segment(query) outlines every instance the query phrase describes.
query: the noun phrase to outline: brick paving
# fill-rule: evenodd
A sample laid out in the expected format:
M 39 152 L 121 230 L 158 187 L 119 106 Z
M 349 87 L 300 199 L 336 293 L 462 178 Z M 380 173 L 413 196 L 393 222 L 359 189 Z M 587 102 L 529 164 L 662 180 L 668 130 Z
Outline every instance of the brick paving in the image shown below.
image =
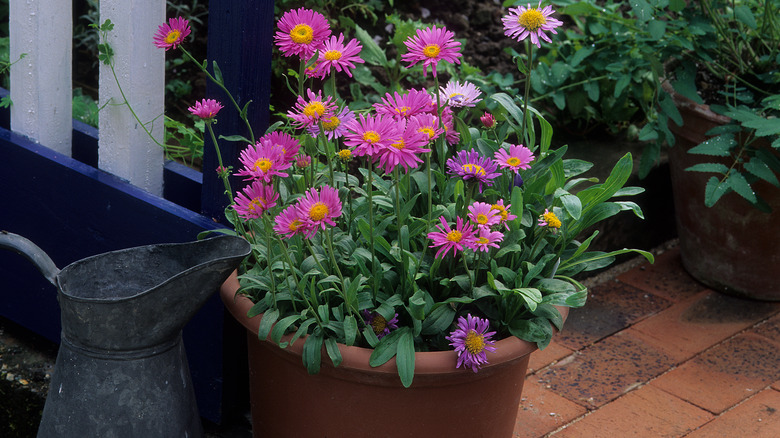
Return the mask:
M 516 438 L 639 437 L 780 437 L 780 303 L 759 302 L 731 297 L 711 290 L 690 277 L 682 267 L 678 248 L 673 245 L 657 253 L 655 264 L 633 262 L 625 272 L 604 275 L 607 279 L 590 287 L 590 297 L 585 307 L 572 310 L 563 330 L 546 349 L 532 354 L 515 429 Z

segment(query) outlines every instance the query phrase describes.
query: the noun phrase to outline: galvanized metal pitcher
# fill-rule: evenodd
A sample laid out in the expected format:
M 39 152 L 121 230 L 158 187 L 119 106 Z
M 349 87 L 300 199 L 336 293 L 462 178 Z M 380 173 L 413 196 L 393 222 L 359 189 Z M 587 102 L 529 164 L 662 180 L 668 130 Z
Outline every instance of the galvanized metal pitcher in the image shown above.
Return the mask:
M 249 243 L 239 237 L 225 236 L 187 243 L 150 245 L 105 253 L 74 262 L 60 271 L 45 252 L 24 237 L 0 231 L 0 248 L 11 249 L 28 258 L 58 290 L 62 324 L 61 342 L 38 434 L 39 438 L 59 437 L 144 438 L 201 437 L 203 433 L 182 340 L 182 328 L 250 251 Z

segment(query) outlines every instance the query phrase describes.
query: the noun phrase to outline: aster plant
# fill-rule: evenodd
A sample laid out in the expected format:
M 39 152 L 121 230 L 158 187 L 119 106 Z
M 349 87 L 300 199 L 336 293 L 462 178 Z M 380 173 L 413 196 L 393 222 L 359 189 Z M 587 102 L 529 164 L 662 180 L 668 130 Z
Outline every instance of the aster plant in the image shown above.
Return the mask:
M 545 347 L 563 320 L 556 306 L 580 307 L 586 302 L 587 290 L 575 277 L 582 273 L 607 266 L 619 254 L 636 251 L 652 259 L 648 252 L 624 249 L 610 252 L 588 251 L 598 231 L 583 237 L 580 232 L 626 209 L 641 216 L 641 208 L 632 202 L 612 199 L 642 192 L 641 188 L 623 187 L 631 172 L 631 155 L 621 158 L 603 184 L 581 176 L 591 164 L 563 158 L 567 148 L 551 149 L 551 127 L 532 107 L 507 95 L 484 96 L 473 83 L 452 81 L 440 86 L 441 63 L 458 64 L 461 53 L 453 33 L 440 24 L 418 31 L 406 41 L 407 52 L 400 56 L 411 67 L 422 62 L 424 75 L 431 69 L 433 87 L 400 89 L 371 102 L 349 102 L 338 95 L 335 81 L 350 81 L 353 66 L 362 62 L 360 45 L 339 32 L 338 37 L 319 13 L 302 8 L 282 14 L 275 39 L 280 55 L 298 66 L 295 102 L 284 121 L 258 139 L 250 138 L 240 158 L 241 169 L 219 169 L 231 202 L 225 214 L 234 227 L 221 232 L 243 235 L 254 247 L 240 272 L 241 292 L 256 302 L 249 316 L 262 315 L 258 336 L 281 344 L 304 341 L 303 362 L 311 374 L 319 371 L 323 350 L 334 365 L 341 363 L 338 343 L 374 349 L 369 363 L 376 367 L 395 357 L 401 382 L 406 386 L 413 384 L 415 351 L 456 350 L 459 360 L 451 365 L 474 373 L 488 364 L 498 340 L 512 335 Z M 509 17 L 527 28 L 519 33 L 513 23 L 510 37 L 530 37 L 534 45 L 555 23 L 550 6 L 536 11 L 544 22 L 533 29 L 512 10 Z M 210 133 L 222 104 L 205 100 L 190 110 L 205 121 Z M 244 178 L 245 186 L 234 192 L 226 178 L 231 174 Z M 482 116 L 486 99 L 497 109 Z M 165 24 L 158 37 L 167 42 Z M 481 120 L 470 127 L 465 120 Z M 245 115 L 231 100 L 232 108 Z

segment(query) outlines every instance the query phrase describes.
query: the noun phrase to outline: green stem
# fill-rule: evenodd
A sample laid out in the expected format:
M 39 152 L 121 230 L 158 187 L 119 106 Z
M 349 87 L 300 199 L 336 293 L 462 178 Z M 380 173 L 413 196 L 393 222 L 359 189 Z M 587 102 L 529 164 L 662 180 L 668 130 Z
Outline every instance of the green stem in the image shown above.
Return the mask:
M 523 114 L 522 127 L 521 132 L 520 141 L 528 145 L 526 138 L 527 112 L 529 94 L 530 96 L 530 79 L 532 71 L 533 53 L 533 44 L 530 43 L 530 40 L 526 40 L 526 47 L 528 55 L 528 62 L 527 69 L 528 71 L 525 83 L 524 97 L 523 100 Z
M 376 300 L 378 291 L 376 273 L 377 273 L 376 266 L 376 259 L 373 234 L 374 217 L 372 196 L 373 188 L 373 179 L 372 158 L 368 155 L 367 160 L 368 175 L 367 173 L 367 190 L 369 218 L 369 236 L 372 259 L 372 291 L 374 300 Z

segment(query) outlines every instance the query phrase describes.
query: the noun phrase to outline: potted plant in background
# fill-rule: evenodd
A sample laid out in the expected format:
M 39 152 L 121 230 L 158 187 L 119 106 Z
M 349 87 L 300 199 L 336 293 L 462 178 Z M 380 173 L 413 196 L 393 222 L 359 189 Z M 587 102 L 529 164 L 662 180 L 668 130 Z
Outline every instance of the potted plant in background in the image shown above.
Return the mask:
M 780 154 L 780 70 L 780 2 L 776 0 L 748 0 L 742 1 L 702 0 L 698 2 L 669 2 L 665 8 L 657 10 L 653 21 L 670 23 L 665 41 L 690 41 L 679 45 L 676 55 L 666 62 L 667 77 L 663 89 L 671 96 L 660 108 L 674 136 L 665 138 L 673 146 L 669 151 L 678 232 L 683 264 L 694 277 L 707 285 L 723 292 L 756 299 L 780 300 L 780 291 L 773 273 L 780 260 L 780 232 L 776 225 L 780 219 Z
M 254 434 L 274 436 L 459 435 L 508 436 L 512 433 L 530 351 L 545 347 L 563 323 L 568 307 L 584 306 L 588 291 L 575 277 L 610 264 L 616 255 L 636 251 L 652 261 L 652 255 L 642 250 L 587 251 L 598 231 L 581 240 L 581 231 L 624 210 L 643 215 L 636 203 L 615 199 L 640 193 L 642 188 L 624 187 L 633 167 L 630 153 L 619 160 L 604 183 L 582 176 L 592 164 L 563 158 L 567 148 L 551 149 L 552 128 L 528 102 L 528 81 L 524 100 L 499 93 L 486 97 L 497 105 L 494 113 L 477 114 L 472 110 L 483 95 L 472 83 L 440 83 L 443 64 L 459 64 L 460 44 L 442 25 L 418 29 L 405 42 L 407 52 L 400 57 L 410 71 L 429 79 L 430 88 L 400 89 L 367 103 L 342 100 L 336 79 L 350 78 L 355 64 L 380 55 L 379 45 L 334 34 L 325 16 L 303 7 L 282 14 L 275 39 L 282 55 L 300 63 L 298 70 L 290 70 L 290 89 L 298 98 L 284 119 L 258 139 L 227 138 L 249 144 L 241 155 L 242 169 L 218 168 L 232 205 L 225 211 L 236 232 L 251 242 L 253 249 L 236 278 L 224 284 L 221 297 L 232 314 L 249 330 L 251 389 Z M 561 23 L 542 5 L 513 8 L 503 20 L 507 35 L 526 42 L 525 71 L 533 71 L 533 48 Z M 154 42 L 161 48 L 180 48 L 185 58 L 193 59 L 181 44 L 189 29 L 186 21 L 174 19 L 161 26 Z M 223 104 L 206 98 L 189 109 L 204 122 L 215 146 L 212 127 Z M 223 86 L 218 68 L 196 62 L 211 79 Z M 234 193 L 228 175 L 245 177 L 247 186 Z

